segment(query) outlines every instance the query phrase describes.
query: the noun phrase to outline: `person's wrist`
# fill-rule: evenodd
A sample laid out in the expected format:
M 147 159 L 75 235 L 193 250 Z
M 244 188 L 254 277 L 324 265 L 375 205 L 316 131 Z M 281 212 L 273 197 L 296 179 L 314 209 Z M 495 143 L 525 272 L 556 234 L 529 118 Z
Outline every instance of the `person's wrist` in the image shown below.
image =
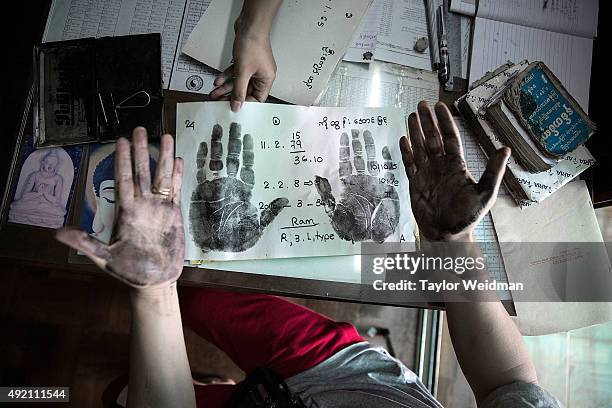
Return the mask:
M 165 285 L 159 285 L 154 287 L 134 289 L 130 290 L 130 299 L 133 312 L 139 315 L 152 313 L 157 316 L 168 317 L 174 316 L 179 310 L 179 305 L 177 287 L 176 282 Z
M 463 231 L 457 234 L 452 235 L 444 238 L 443 241 L 450 242 L 464 242 L 471 243 L 475 242 L 472 229 L 467 231 Z
M 161 298 L 165 297 L 172 296 L 175 291 L 177 286 L 176 282 L 168 282 L 149 287 L 130 287 L 130 295 L 132 299 L 150 299 Z
M 421 235 L 421 241 L 426 242 L 441 242 L 439 243 L 448 242 L 465 242 L 470 243 L 475 242 L 472 229 L 471 230 L 463 231 L 459 233 L 451 235 L 447 235 L 441 238 L 437 239 L 429 239 L 428 237 Z
M 247 15 L 247 16 L 241 14 L 236 20 L 234 26 L 235 36 L 237 40 L 243 38 L 264 43 L 269 42 L 271 27 L 271 21 L 267 21 L 266 19 L 259 19 Z

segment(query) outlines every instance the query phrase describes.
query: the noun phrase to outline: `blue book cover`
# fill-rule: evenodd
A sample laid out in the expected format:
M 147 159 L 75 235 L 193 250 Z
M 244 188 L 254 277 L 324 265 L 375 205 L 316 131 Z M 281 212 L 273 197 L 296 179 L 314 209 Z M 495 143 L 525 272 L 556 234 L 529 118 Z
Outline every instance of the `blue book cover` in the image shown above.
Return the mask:
M 578 104 L 549 69 L 541 62 L 534 62 L 519 75 L 504 95 L 503 100 L 539 147 L 542 152 L 553 157 L 561 157 L 573 151 L 589 139 L 595 131 L 595 126 Z

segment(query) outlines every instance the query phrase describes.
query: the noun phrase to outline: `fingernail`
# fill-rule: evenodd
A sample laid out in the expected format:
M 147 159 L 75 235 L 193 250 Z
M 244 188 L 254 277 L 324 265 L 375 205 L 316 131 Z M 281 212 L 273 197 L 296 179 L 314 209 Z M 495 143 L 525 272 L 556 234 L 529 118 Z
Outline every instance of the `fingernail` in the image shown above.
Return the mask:
M 135 128 L 133 132 L 133 136 L 140 135 L 147 135 L 147 133 L 145 128 L 141 126 L 139 126 Z
M 231 109 L 233 112 L 237 112 L 240 110 L 242 103 L 243 102 L 239 101 L 232 100 L 231 103 Z

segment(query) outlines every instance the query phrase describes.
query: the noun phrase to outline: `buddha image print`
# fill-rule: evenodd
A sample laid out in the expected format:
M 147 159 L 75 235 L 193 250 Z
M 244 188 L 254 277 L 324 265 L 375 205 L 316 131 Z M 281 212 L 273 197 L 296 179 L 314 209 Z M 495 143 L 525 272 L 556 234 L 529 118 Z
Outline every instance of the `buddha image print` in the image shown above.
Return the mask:
M 31 147 L 31 141 L 28 141 L 25 146 L 24 157 L 19 178 L 10 207 L 8 217 L 9 222 L 57 229 L 62 227 L 65 223 L 73 188 L 82 154 L 82 148 L 79 146 L 64 148 L 59 147 L 35 150 Z
M 116 197 L 114 177 L 114 162 L 115 144 L 93 144 L 90 148 L 89 159 L 85 189 L 84 203 L 81 215 L 80 224 L 81 228 L 100 241 L 108 244 L 111 240 L 116 213 L 115 209 Z M 149 146 L 151 177 L 153 178 L 159 153 L 158 147 Z

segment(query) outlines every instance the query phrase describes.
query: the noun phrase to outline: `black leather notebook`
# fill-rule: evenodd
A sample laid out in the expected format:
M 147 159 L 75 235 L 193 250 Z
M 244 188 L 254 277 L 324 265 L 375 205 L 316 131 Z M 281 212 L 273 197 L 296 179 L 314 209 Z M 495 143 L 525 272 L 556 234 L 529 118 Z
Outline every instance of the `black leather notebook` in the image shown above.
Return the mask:
M 47 43 L 36 46 L 34 60 L 38 95 L 36 99 L 34 129 L 36 147 L 58 146 L 94 142 L 111 142 L 122 136 L 129 136 L 135 126 L 144 126 L 152 139 L 160 136 L 163 103 L 161 61 L 161 38 L 159 33 L 116 37 L 91 38 Z

